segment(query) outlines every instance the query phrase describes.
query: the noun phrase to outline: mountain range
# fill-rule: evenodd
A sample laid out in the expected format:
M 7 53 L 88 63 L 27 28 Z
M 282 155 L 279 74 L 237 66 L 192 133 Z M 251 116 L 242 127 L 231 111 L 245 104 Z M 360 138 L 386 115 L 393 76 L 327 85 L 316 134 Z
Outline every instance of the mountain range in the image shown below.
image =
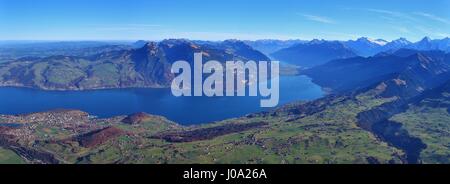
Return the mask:
M 296 44 L 305 43 L 309 41 L 303 40 L 279 40 L 271 39 L 267 39 L 265 40 L 254 40 L 256 41 L 245 40 L 244 43 L 245 43 L 259 51 L 269 56 L 273 53 L 279 50 L 290 47 Z
M 213 59 L 218 61 L 241 60 L 269 61 L 271 57 L 290 65 L 282 65 L 282 74 L 290 75 L 299 73 L 299 67 L 309 68 L 326 64 L 319 68 L 303 72 L 312 76 L 323 71 L 324 67 L 334 65 L 345 66 L 343 62 L 334 60 L 384 60 L 396 60 L 395 56 L 410 55 L 416 51 L 428 51 L 439 50 L 446 53 L 450 49 L 449 38 L 438 40 L 432 40 L 426 37 L 420 41 L 412 43 L 403 38 L 389 42 L 381 39 L 371 39 L 364 37 L 356 40 L 342 41 L 312 40 L 313 41 L 291 40 L 284 41 L 276 40 L 241 41 L 240 40 L 208 41 L 177 39 L 170 39 L 157 42 L 141 40 L 131 43 L 118 42 L 110 43 L 84 41 L 86 42 L 27 43 L 4 44 L 0 46 L 0 56 L 6 57 L 0 62 L 0 86 L 14 86 L 29 87 L 50 90 L 75 90 L 113 88 L 146 87 L 158 88 L 163 87 L 168 87 L 173 76 L 170 70 L 171 63 L 180 60 L 186 60 L 192 63 L 193 52 L 203 52 L 205 60 Z M 379 66 L 378 71 L 364 76 L 380 76 L 396 67 Z M 338 91 L 346 88 L 347 83 L 341 81 L 341 87 L 334 86 Z M 268 56 L 265 53 L 272 49 L 280 49 Z M 338 79 L 346 76 L 345 71 L 341 74 L 336 74 Z M 317 77 L 317 82 L 321 83 L 321 78 Z M 348 84 L 357 85 L 352 80 Z M 330 82 L 326 76 L 325 84 Z M 360 72 L 365 69 L 353 69 Z M 382 59 L 378 56 L 387 56 Z M 257 48 L 264 50 L 260 52 Z M 357 81 L 364 84 L 364 81 Z
M 338 59 L 348 58 L 357 56 L 354 51 L 344 45 L 340 42 L 336 41 L 316 40 L 309 41 L 311 42 L 297 44 L 287 48 L 282 49 L 273 53 L 271 56 L 278 60 L 292 64 L 304 67 L 309 67 L 317 65 L 323 64 L 331 60 Z
M 371 39 L 366 37 L 362 37 L 356 40 L 340 41 L 314 40 L 302 43 L 298 43 L 286 48 L 281 49 L 271 54 L 275 59 L 304 67 L 318 66 L 334 59 L 342 59 L 357 56 L 368 57 L 376 55 L 383 52 L 394 52 L 400 49 L 409 49 L 425 51 L 434 50 L 440 50 L 446 52 L 450 52 L 450 38 L 437 39 L 433 40 L 427 37 L 426 37 L 419 41 L 413 43 L 404 38 L 400 38 L 389 42 L 382 39 Z

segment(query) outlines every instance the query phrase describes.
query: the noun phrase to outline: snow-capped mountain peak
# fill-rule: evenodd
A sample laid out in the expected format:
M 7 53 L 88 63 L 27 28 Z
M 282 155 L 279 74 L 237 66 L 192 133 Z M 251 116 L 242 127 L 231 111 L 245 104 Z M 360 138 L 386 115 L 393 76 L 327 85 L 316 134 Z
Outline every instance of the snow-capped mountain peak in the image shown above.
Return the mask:
M 407 45 L 411 43 L 411 42 L 406 39 L 407 38 L 400 37 L 402 38 L 397 39 L 392 41 L 392 43 L 402 44 Z
M 360 37 L 362 38 L 358 38 L 355 42 L 367 43 L 374 44 L 381 46 L 382 46 L 388 43 L 386 40 L 380 39 L 374 39 L 366 37 Z

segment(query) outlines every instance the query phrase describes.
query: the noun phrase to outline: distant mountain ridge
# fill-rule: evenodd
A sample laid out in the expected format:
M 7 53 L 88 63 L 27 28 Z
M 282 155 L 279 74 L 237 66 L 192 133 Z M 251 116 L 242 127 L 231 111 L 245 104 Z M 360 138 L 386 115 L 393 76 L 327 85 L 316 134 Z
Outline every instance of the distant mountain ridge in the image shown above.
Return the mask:
M 374 40 L 366 37 L 363 37 L 356 40 L 350 40 L 342 43 L 348 47 L 354 50 L 358 55 L 363 56 L 369 56 L 374 54 L 380 52 L 382 47 L 389 43 L 389 42 L 386 41 L 381 39 Z
M 299 39 L 293 40 L 281 40 L 269 39 L 265 39 L 263 40 L 256 40 L 254 41 L 246 40 L 243 42 L 249 45 L 267 55 L 270 55 L 275 52 L 282 49 L 290 47 L 296 44 L 309 42 L 305 40 L 297 40 Z
M 432 40 L 430 37 L 425 37 L 421 40 L 417 42 L 410 42 L 405 38 L 401 38 L 394 40 L 390 41 L 390 42 L 379 39 L 375 40 L 369 38 L 363 37 L 356 40 L 343 41 L 342 43 L 347 46 L 353 49 L 358 55 L 367 57 L 368 56 L 372 56 L 377 54 L 381 52 L 391 51 L 392 52 L 403 48 L 407 49 L 411 49 L 424 51 L 433 50 L 439 50 L 443 51 L 448 52 L 450 51 L 450 38 L 436 39 Z
M 428 37 L 424 37 L 423 39 L 415 43 L 413 43 L 405 47 L 406 48 L 414 49 L 419 50 L 440 50 L 448 52 L 450 52 L 450 38 L 438 39 L 436 39 L 432 40 L 432 39 Z
M 362 37 L 355 40 L 341 41 L 320 40 L 316 39 L 308 42 L 306 41 L 297 43 L 289 47 L 281 49 L 271 54 L 274 59 L 279 60 L 302 67 L 311 67 L 320 65 L 332 60 L 349 58 L 357 56 L 370 57 L 382 53 L 393 53 L 400 49 L 410 49 L 423 51 L 438 50 L 446 52 L 450 52 L 450 38 L 438 39 L 432 40 L 427 36 L 420 41 L 413 43 L 404 38 L 388 41 L 381 39 L 373 39 L 365 37 Z M 276 42 L 279 44 L 280 41 Z
M 292 64 L 304 67 L 310 67 L 318 65 L 323 64 L 331 60 L 349 58 L 358 56 L 351 49 L 347 47 L 339 41 L 334 41 L 318 40 L 316 39 L 306 43 L 300 43 L 292 46 L 288 48 L 282 49 L 272 54 L 275 59 Z

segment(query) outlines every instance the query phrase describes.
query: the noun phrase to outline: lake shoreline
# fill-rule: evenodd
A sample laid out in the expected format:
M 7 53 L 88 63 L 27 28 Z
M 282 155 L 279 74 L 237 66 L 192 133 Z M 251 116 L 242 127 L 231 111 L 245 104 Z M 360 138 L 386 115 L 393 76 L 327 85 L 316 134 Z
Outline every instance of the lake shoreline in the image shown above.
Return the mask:
M 174 97 L 171 93 L 169 88 L 131 88 L 65 91 L 43 90 L 33 88 L 8 86 L 10 87 L 0 87 L 0 98 L 3 102 L 0 106 L 0 114 L 21 114 L 45 111 L 56 109 L 78 109 L 100 118 L 105 118 L 142 112 L 166 117 L 171 120 L 181 124 L 186 125 L 206 123 L 245 116 L 247 114 L 267 111 L 273 108 L 263 108 L 259 107 L 259 100 L 263 98 L 261 96 L 253 97 Z M 311 79 L 306 76 L 282 76 L 280 82 L 280 102 L 277 107 L 287 103 L 305 100 L 313 100 L 324 96 L 325 94 L 321 87 L 311 82 Z

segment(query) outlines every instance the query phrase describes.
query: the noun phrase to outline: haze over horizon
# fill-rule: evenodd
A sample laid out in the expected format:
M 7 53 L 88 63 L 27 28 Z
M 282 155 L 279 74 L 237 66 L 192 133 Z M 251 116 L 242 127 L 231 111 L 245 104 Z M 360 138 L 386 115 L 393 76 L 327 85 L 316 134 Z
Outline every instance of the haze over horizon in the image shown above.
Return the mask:
M 450 37 L 450 20 L 449 1 L 439 0 L 429 3 L 419 0 L 410 0 L 361 2 L 356 0 L 334 1 L 304 1 L 284 0 L 275 2 L 264 1 L 260 2 L 231 0 L 226 2 L 210 2 L 202 0 L 196 0 L 187 2 L 178 0 L 160 1 L 148 1 L 138 0 L 132 1 L 80 0 L 76 1 L 72 0 L 61 1 L 49 0 L 36 1 L 28 0 L 0 0 L 0 40 L 46 40 L 50 41 L 81 40 L 160 40 L 170 38 L 184 38 L 194 40 L 214 40 L 237 39 L 246 40 L 269 39 L 298 39 L 309 40 L 313 39 L 346 40 L 367 37 L 377 39 L 393 40 L 402 37 L 414 42 L 428 36 L 433 39 L 438 39 Z

